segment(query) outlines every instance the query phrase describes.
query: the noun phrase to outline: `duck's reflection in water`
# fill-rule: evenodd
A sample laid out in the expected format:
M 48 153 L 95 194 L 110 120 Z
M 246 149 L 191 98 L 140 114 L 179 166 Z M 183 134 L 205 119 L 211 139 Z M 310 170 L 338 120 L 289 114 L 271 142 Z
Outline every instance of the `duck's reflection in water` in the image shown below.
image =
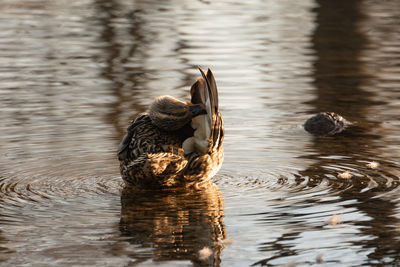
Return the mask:
M 150 256 L 148 251 L 143 254 L 137 252 L 134 256 L 136 261 L 144 261 L 150 258 L 154 261 L 190 260 L 196 266 L 204 265 L 211 266 L 220 266 L 220 255 L 223 248 L 223 241 L 226 237 L 223 221 L 224 211 L 224 200 L 222 194 L 214 183 L 205 189 L 196 191 L 192 190 L 158 191 L 141 191 L 127 188 L 123 190 L 121 198 L 121 211 L 120 230 L 123 236 L 128 238 L 130 243 L 137 244 L 142 248 L 152 248 Z

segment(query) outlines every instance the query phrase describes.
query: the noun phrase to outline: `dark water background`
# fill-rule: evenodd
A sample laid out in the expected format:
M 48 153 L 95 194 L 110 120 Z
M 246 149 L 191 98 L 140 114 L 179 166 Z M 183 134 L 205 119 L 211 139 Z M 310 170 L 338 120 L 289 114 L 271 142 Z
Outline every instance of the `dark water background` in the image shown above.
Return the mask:
M 0 266 L 7 266 L 248 266 L 252 264 L 274 266 L 396 266 L 400 265 L 400 80 L 400 6 L 397 0 L 235 1 L 78 0 L 74 1 L 0 0 Z M 186 99 L 189 87 L 197 76 L 196 65 L 211 68 L 216 76 L 226 129 L 224 166 L 214 179 L 217 187 L 202 192 L 144 193 L 123 191 L 115 152 L 129 122 L 157 96 L 167 94 Z M 303 131 L 302 124 L 310 115 L 320 111 L 336 111 L 354 124 L 348 131 L 334 137 L 314 138 Z M 198 254 L 205 246 L 213 254 L 205 260 Z

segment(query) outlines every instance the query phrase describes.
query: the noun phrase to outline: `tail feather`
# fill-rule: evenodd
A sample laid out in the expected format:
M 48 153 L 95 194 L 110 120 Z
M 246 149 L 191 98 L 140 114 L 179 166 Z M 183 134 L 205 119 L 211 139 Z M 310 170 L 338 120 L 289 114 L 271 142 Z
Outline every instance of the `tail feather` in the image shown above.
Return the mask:
M 217 88 L 216 82 L 212 72 L 210 69 L 208 69 L 206 77 L 210 87 L 211 93 L 211 97 L 213 98 L 215 111 L 216 113 L 218 112 L 219 104 L 219 100 Z
M 209 118 L 210 124 L 213 125 L 213 119 L 215 112 L 215 105 L 214 100 L 215 102 L 215 97 L 213 97 L 213 91 L 211 87 L 211 85 L 204 70 L 199 67 L 199 69 L 202 75 L 202 77 L 205 83 L 204 92 L 205 98 L 203 104 L 205 104 L 207 113 Z M 216 90 L 216 87 L 213 88 Z
M 206 105 L 206 109 L 208 114 L 211 127 L 210 141 L 212 142 L 210 146 L 210 151 L 214 150 L 215 148 L 219 148 L 222 142 L 223 134 L 223 123 L 221 114 L 219 112 L 219 105 L 218 92 L 215 79 L 210 69 L 207 70 L 207 73 L 199 67 L 202 77 L 205 82 L 206 87 L 205 94 L 205 102 L 202 102 Z

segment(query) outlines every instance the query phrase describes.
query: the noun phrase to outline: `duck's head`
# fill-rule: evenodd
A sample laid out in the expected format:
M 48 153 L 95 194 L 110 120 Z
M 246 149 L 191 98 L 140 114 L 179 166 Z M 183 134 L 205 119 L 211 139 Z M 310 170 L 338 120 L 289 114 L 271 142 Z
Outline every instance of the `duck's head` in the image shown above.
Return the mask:
M 172 131 L 177 130 L 181 128 L 188 123 L 195 117 L 201 114 L 206 114 L 206 110 L 202 104 L 185 103 L 171 96 L 161 96 L 156 98 L 150 107 L 149 112 L 150 117 L 153 123 L 158 127 L 164 130 L 168 131 Z

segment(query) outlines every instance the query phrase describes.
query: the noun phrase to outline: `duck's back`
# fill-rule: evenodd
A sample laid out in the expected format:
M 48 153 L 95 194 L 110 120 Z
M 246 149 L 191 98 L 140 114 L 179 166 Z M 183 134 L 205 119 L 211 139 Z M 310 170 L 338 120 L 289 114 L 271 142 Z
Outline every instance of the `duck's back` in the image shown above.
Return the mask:
M 126 183 L 137 187 L 150 188 L 161 188 L 177 186 L 181 181 L 179 175 L 187 164 L 182 146 L 182 141 L 193 133 L 189 126 L 177 131 L 168 132 L 156 127 L 152 122 L 148 114 L 145 113 L 138 116 L 128 128 L 127 133 L 121 143 L 118 152 L 118 157 L 120 161 L 120 168 L 122 177 Z

